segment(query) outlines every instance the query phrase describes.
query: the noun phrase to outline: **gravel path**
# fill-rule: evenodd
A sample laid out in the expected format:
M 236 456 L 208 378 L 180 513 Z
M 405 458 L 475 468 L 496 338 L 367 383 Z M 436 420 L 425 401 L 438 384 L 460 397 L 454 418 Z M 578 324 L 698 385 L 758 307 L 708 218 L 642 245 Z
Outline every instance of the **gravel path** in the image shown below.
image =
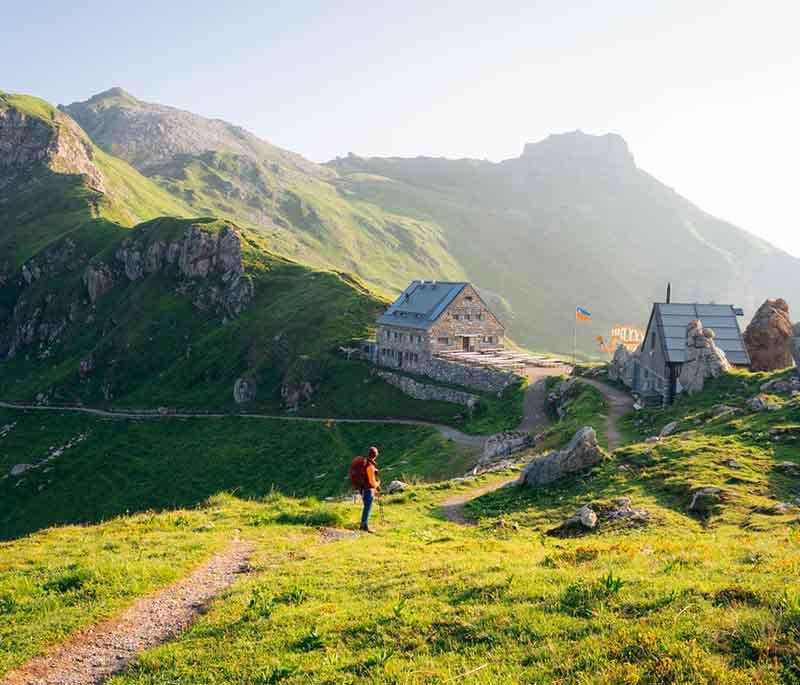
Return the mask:
M 138 653 L 156 646 L 175 637 L 189 626 L 195 617 L 204 610 L 209 601 L 234 582 L 238 574 L 247 571 L 247 562 L 252 550 L 247 542 L 235 540 L 227 551 L 217 555 L 186 578 L 155 594 L 142 598 L 118 617 L 86 629 L 52 651 L 34 659 L 20 669 L 9 674 L 1 681 L 0 685 L 96 685 L 122 671 Z
M 547 428 L 551 422 L 545 411 L 546 389 L 546 383 L 545 378 L 541 378 L 529 386 L 524 399 L 524 417 L 519 429 L 533 433 L 537 433 Z M 462 524 L 474 523 L 466 516 L 465 505 L 470 500 L 492 491 L 499 489 L 516 480 L 516 478 L 489 485 L 455 496 L 444 501 L 441 506 L 441 512 L 445 519 Z
M 618 427 L 618 420 L 631 411 L 632 411 L 634 402 L 633 398 L 627 393 L 604 383 L 590 378 L 579 378 L 581 382 L 588 384 L 600 391 L 605 397 L 608 403 L 607 426 L 607 438 L 609 451 L 613 451 L 621 446 L 623 441 L 621 433 Z

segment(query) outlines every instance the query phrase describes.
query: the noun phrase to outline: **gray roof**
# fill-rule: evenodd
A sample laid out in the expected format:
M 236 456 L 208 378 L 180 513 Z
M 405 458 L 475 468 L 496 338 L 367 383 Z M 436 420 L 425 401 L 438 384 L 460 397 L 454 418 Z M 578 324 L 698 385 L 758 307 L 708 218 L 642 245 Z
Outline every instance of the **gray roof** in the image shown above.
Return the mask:
M 413 281 L 397 299 L 377 320 L 378 325 L 390 325 L 421 329 L 426 329 L 432 325 L 459 294 L 469 284 L 465 282 Z
M 665 346 L 668 363 L 683 363 L 686 359 L 686 332 L 688 324 L 694 320 L 700 320 L 704 326 L 715 331 L 715 344 L 724 351 L 729 361 L 735 365 L 749 366 L 751 361 L 747 352 L 737 318 L 741 315 L 741 310 L 729 305 L 707 304 L 676 304 L 655 303 L 650 326 L 656 325 Z

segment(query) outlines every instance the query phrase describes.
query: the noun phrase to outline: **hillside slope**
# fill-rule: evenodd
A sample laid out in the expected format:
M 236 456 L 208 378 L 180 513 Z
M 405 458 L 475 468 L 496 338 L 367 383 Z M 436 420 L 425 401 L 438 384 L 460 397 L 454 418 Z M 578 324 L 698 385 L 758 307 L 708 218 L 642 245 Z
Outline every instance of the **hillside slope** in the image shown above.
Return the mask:
M 229 456 L 222 445 L 205 448 L 193 478 L 189 457 L 174 461 L 182 478 L 169 480 L 177 504 L 203 499 L 212 487 L 244 479 L 251 467 L 258 473 L 255 486 L 246 481 L 243 499 L 218 494 L 189 509 L 123 515 L 95 526 L 55 528 L 0 545 L 0 645 L 0 674 L 183 575 L 237 537 L 253 545 L 252 568 L 210 606 L 208 613 L 174 641 L 144 652 L 114 684 L 243 682 L 420 684 L 471 681 L 492 685 L 511 683 L 692 683 L 790 685 L 800 677 L 800 615 L 797 490 L 799 481 L 797 404 L 790 375 L 736 373 L 711 382 L 706 392 L 667 409 L 637 412 L 626 421 L 631 442 L 588 471 L 536 488 L 507 487 L 476 495 L 512 473 L 408 486 L 404 492 L 385 497 L 386 524 L 374 521 L 380 535 L 356 537 L 358 509 L 349 499 L 333 502 L 262 494 L 264 484 L 274 475 L 292 481 L 298 471 L 282 473 L 255 449 Z M 55 460 L 56 473 L 35 472 L 19 488 L 0 480 L 0 491 L 40 520 L 66 506 L 99 459 L 84 453 Z M 80 516 L 119 512 L 127 497 L 122 478 L 147 497 L 154 476 L 131 469 L 140 453 L 131 445 L 130 456 L 99 471 L 107 486 L 79 505 Z M 337 430 L 320 435 L 301 458 L 320 463 L 344 476 L 346 452 L 333 445 L 356 437 Z M 409 453 L 414 465 L 443 465 L 441 445 L 426 441 L 427 459 L 412 447 L 415 435 L 400 440 L 389 465 L 399 468 Z M 457 493 L 476 496 L 467 506 L 478 525 L 458 524 L 442 519 L 441 502 Z M 44 445 L 35 416 L 26 416 L 3 437 L 24 449 Z M 561 525 L 585 504 L 599 514 L 594 529 Z M 755 412 L 746 401 L 763 387 L 772 394 L 775 410 Z M 304 494 L 336 491 L 336 475 L 304 482 Z M 667 421 L 678 423 L 673 435 L 648 443 L 637 441 L 658 432 Z M 114 428 L 92 426 L 98 448 Z M 79 426 L 62 418 L 56 425 L 69 436 Z M 587 408 L 567 406 L 567 424 Z M 175 434 L 192 430 L 175 424 Z M 11 510 L 11 522 L 25 525 Z M 164 507 L 163 493 L 152 504 Z
M 455 256 L 470 278 L 507 298 L 513 310 L 512 335 L 531 346 L 563 351 L 570 350 L 575 306 L 591 310 L 594 319 L 579 328 L 579 349 L 593 351 L 595 335 L 607 336 L 611 325 L 628 323 L 645 327 L 652 301 L 663 301 L 667 282 L 672 282 L 674 301 L 727 302 L 744 308 L 748 319 L 767 296 L 780 296 L 800 303 L 800 261 L 740 229 L 707 214 L 636 166 L 624 140 L 616 135 L 594 136 L 577 132 L 552 136 L 539 143 L 526 145 L 522 156 L 499 163 L 471 160 L 376 158 L 345 157 L 329 164 L 340 173 L 339 188 L 365 201 L 439 225 Z
M 464 273 L 452 257 L 437 225 L 384 210 L 341 193 L 332 183 L 336 172 L 267 143 L 238 126 L 157 104 L 143 102 L 117 87 L 86 100 L 63 107 L 102 149 L 124 159 L 175 196 L 190 205 L 196 213 L 231 218 L 262 233 L 279 253 L 318 267 L 342 269 L 368 280 L 378 291 L 388 292 L 403 288 L 412 278 L 462 278 Z
M 112 404 L 151 408 L 161 405 L 223 410 L 235 408 L 234 388 L 250 410 L 279 414 L 291 409 L 335 416 L 428 418 L 452 424 L 461 415 L 455 405 L 413 400 L 369 374 L 368 367 L 339 359 L 338 347 L 368 334 L 376 314 L 386 303 L 369 292 L 356 278 L 341 272 L 314 270 L 278 255 L 262 235 L 220 218 L 188 218 L 193 210 L 124 162 L 98 149 L 68 115 L 33 97 L 2 94 L 0 98 L 0 268 L 0 394 L 4 400 L 61 404 Z

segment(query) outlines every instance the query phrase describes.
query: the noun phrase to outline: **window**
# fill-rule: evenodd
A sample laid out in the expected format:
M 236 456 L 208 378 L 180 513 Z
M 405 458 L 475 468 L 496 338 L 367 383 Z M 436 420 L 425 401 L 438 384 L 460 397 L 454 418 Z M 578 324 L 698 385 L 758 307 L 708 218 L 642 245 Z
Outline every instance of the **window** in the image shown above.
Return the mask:
M 439 344 L 448 345 L 450 344 L 449 338 L 447 337 L 439 337 L 437 341 Z
M 458 314 L 453 314 L 452 316 L 454 320 L 458 320 L 460 319 L 460 315 Z
M 465 299 L 466 301 L 471 302 L 473 301 L 473 297 L 470 295 L 469 295 L 465 297 Z
M 471 321 L 471 316 L 470 314 L 466 314 L 465 317 L 465 319 L 469 321 L 470 319 Z
M 656 345 L 656 335 L 654 330 L 651 334 L 651 350 L 654 350 Z

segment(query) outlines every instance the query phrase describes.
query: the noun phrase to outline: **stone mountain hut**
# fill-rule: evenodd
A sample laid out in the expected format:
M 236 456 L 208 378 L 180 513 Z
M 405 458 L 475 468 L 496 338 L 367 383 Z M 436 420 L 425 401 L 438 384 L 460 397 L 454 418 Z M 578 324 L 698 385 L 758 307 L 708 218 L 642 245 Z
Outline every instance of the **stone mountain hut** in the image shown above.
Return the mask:
M 738 320 L 743 314 L 742 310 L 729 305 L 706 304 L 654 303 L 642 345 L 633 367 L 633 377 L 630 384 L 633 391 L 639 393 L 646 399 L 659 397 L 667 404 L 671 403 L 681 390 L 678 380 L 687 354 L 687 327 L 693 320 L 700 320 L 704 326 L 713 330 L 715 334 L 714 342 L 725 354 L 731 365 L 746 368 L 750 366 L 750 358 L 746 349 Z
M 472 285 L 466 282 L 413 281 L 396 300 L 378 319 L 374 361 L 380 365 L 401 368 L 424 373 L 427 362 L 441 352 L 478 352 L 482 350 L 502 348 L 504 344 L 505 329 Z

